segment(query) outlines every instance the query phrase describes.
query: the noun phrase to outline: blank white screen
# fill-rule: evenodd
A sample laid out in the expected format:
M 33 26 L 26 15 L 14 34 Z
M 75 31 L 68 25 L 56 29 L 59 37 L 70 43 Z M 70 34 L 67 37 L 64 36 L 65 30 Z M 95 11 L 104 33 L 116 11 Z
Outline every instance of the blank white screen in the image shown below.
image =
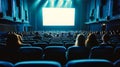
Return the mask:
M 43 26 L 74 26 L 74 21 L 75 9 L 73 8 L 44 8 L 42 9 L 43 15 Z

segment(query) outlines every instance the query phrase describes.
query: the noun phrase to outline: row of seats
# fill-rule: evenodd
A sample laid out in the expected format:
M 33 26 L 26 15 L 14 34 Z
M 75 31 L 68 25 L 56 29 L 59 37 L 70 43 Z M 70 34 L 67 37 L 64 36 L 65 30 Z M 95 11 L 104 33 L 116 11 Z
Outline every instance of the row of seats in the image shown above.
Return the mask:
M 62 44 L 64 43 L 59 43 L 55 42 L 47 44 L 48 43 L 43 42 L 39 43 L 41 42 L 37 43 L 33 43 L 32 46 L 37 46 L 43 48 L 43 49 L 48 46 L 63 46 L 67 48 L 74 45 L 74 42 L 68 43 Z
M 120 67 L 120 60 L 117 60 L 117 61 L 113 63 L 107 60 L 103 59 L 84 59 L 80 60 L 72 60 L 67 63 L 63 66 L 58 62 L 54 61 L 26 61 L 18 62 L 14 64 L 11 63 L 6 61 L 0 61 L 0 67 Z
M 11 50 L 7 49 L 9 50 L 3 48 L 2 50 L 0 47 L 0 51 L 1 57 L 0 55 L 0 60 L 5 60 L 10 61 L 14 63 L 18 62 L 19 61 L 35 60 L 54 60 L 59 62 L 63 64 L 63 65 L 67 62 L 71 60 L 80 59 L 106 59 L 111 61 L 115 61 L 120 58 L 120 47 L 118 47 L 114 49 L 112 47 L 108 46 L 103 46 L 101 47 L 97 46 L 90 49 L 86 48 L 87 47 L 82 47 L 72 46 L 67 49 L 65 47 L 61 46 L 50 46 L 46 47 L 43 51 L 43 49 L 39 47 L 19 47 L 21 48 L 17 51 L 18 50 Z

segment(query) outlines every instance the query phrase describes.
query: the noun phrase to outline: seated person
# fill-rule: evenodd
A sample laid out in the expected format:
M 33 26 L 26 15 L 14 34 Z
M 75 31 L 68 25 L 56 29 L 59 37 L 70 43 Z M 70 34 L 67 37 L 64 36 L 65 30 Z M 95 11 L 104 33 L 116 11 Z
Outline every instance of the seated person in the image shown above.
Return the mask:
M 99 42 L 98 42 L 95 34 L 94 33 L 90 33 L 87 37 L 86 41 L 85 42 L 85 46 L 89 48 L 92 48 L 94 46 L 98 46 L 99 44 Z
M 75 46 L 85 46 L 85 36 L 81 34 L 78 34 L 76 39 Z
M 111 46 L 111 44 L 109 40 L 110 40 L 110 38 L 109 34 L 104 34 L 102 37 L 102 41 L 101 45 L 105 46 L 103 45 L 107 46 Z
M 9 33 L 7 36 L 7 38 L 4 52 L 4 59 L 7 61 L 11 61 L 9 62 L 15 63 L 19 61 L 19 49 L 22 44 L 21 40 L 22 42 L 22 40 L 20 36 L 21 35 L 19 35 L 15 33 Z
M 8 48 L 14 49 L 15 48 L 19 48 L 22 43 L 22 39 L 21 36 L 15 33 L 11 33 L 7 35 L 6 46 Z

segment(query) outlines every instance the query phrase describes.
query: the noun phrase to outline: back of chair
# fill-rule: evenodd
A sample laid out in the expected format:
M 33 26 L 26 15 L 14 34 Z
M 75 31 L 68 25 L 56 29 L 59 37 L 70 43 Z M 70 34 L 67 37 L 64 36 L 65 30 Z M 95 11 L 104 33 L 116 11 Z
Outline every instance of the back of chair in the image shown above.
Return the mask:
M 57 62 L 53 61 L 22 61 L 24 62 L 19 62 L 15 64 L 15 67 L 61 67 L 61 64 Z
M 120 67 L 120 59 L 119 59 L 114 62 L 114 67 Z
M 116 47 L 114 51 L 115 59 L 116 60 L 120 59 L 120 46 L 119 46 L 117 47 Z
M 0 67 L 13 67 L 15 66 L 11 63 L 6 61 L 0 61 Z
M 44 42 L 37 42 L 39 43 L 35 43 L 31 46 L 35 46 L 40 47 L 43 49 L 47 46 L 48 46 L 48 44 Z
M 0 45 L 0 60 L 6 60 L 6 51 L 5 46 L 3 47 L 4 46 L 1 47 Z
M 108 61 L 109 60 L 97 59 L 85 59 L 83 60 L 75 60 L 69 61 L 66 65 L 66 67 L 113 67 L 113 66 L 112 62 Z
M 19 60 L 19 48 L 5 48 L 7 47 L 0 49 L 0 60 L 7 61 L 14 63 L 18 62 Z M 1 52 L 1 50 L 2 50 L 2 51 Z
M 21 61 L 26 60 L 38 60 L 42 59 L 43 53 L 43 52 L 42 48 L 38 47 L 21 47 L 19 53 L 20 51 L 20 59 Z
M 72 46 L 74 46 L 74 42 L 70 43 L 68 42 L 69 43 L 65 43 L 65 47 L 68 48 Z
M 114 49 L 110 46 L 98 46 L 91 48 L 90 55 L 89 57 L 92 58 L 101 59 L 105 59 L 109 60 L 114 61 L 113 54 Z
M 63 46 L 63 43 L 61 42 L 51 42 L 50 41 L 49 46 Z
M 89 49 L 85 47 L 79 46 L 80 47 L 76 46 L 72 46 L 68 48 L 67 51 L 66 55 L 68 62 L 69 60 L 82 59 L 87 59 L 89 56 Z
M 52 60 L 60 62 L 63 64 L 66 62 L 65 51 L 66 53 L 66 48 L 63 46 L 47 46 L 44 50 L 45 55 L 44 53 L 44 59 L 47 60 Z

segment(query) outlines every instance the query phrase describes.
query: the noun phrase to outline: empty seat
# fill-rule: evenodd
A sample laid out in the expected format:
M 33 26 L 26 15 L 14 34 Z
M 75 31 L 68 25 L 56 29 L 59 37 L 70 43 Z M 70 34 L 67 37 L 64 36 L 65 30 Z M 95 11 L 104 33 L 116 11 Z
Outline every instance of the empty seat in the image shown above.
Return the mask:
M 89 58 L 103 59 L 105 59 L 109 60 L 114 61 L 113 54 L 114 49 L 110 46 L 96 46 L 92 48 L 91 49 Z
M 66 62 L 65 51 L 66 53 L 66 48 L 63 46 L 47 46 L 44 50 L 44 59 L 47 60 L 52 60 L 57 61 L 63 64 Z
M 113 66 L 112 62 L 108 61 L 109 60 L 99 59 L 84 59 L 82 60 L 75 60 L 69 61 L 66 65 L 66 67 L 113 67 Z
M 61 64 L 57 62 L 53 61 L 22 61 L 24 62 L 19 62 L 15 64 L 15 67 L 61 67 Z
M 11 63 L 6 61 L 0 61 L 0 67 L 13 67 L 15 66 Z
M 20 59 L 21 61 L 26 60 L 38 60 L 42 59 L 43 52 L 42 48 L 38 47 L 21 47 L 19 53 L 20 51 Z
M 72 46 L 68 48 L 66 54 L 67 59 L 69 62 L 69 60 L 82 59 L 87 59 L 89 56 L 89 49 L 85 47 L 79 46 L 80 47 L 76 46 Z

